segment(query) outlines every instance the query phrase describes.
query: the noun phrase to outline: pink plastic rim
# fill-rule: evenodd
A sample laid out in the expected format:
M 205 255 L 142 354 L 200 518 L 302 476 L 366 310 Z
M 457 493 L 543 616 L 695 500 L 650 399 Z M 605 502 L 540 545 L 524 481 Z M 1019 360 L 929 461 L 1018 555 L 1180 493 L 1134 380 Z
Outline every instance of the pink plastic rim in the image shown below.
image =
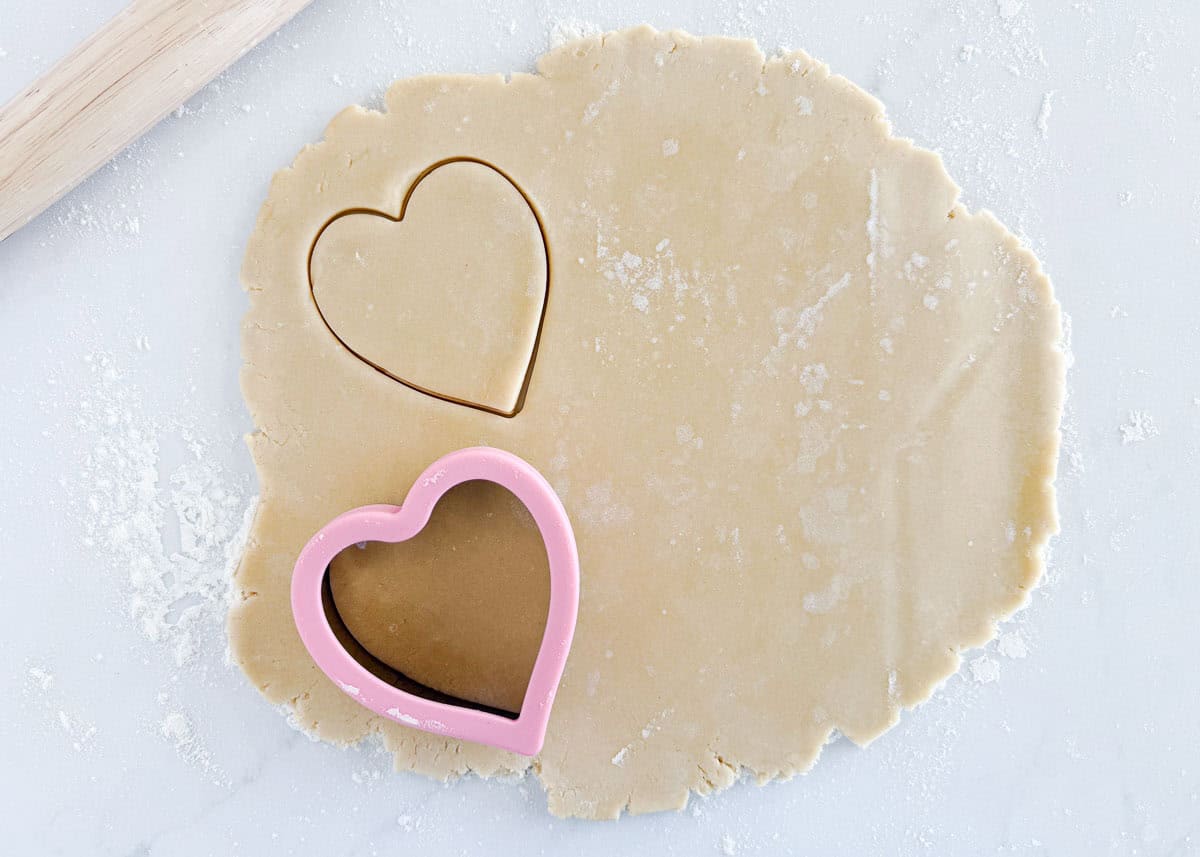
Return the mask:
M 362 506 L 338 516 L 313 536 L 300 553 L 293 571 L 291 590 L 292 613 L 301 639 L 318 667 L 357 702 L 380 715 L 417 729 L 534 756 L 541 750 L 557 688 L 565 666 L 577 619 L 579 592 L 579 568 L 576 542 L 565 510 L 553 489 L 537 470 L 514 454 L 490 447 L 475 447 L 455 451 L 437 460 L 418 477 L 401 506 L 377 505 Z M 374 676 L 342 647 L 329 624 L 322 603 L 322 586 L 330 562 L 340 551 L 365 541 L 402 542 L 422 532 L 440 498 L 454 486 L 472 480 L 486 480 L 507 488 L 528 508 L 544 540 L 549 563 L 550 595 L 546 626 L 520 711 L 515 719 L 483 711 L 424 699 L 399 689 Z

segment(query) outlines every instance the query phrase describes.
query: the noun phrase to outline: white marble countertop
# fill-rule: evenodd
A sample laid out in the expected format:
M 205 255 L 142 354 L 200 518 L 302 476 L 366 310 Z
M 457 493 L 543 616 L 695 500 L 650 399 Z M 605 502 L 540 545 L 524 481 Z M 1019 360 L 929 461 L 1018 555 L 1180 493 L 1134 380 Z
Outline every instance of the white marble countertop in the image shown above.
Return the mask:
M 1200 854 L 1200 479 L 1200 58 L 1200 7 L 1194 3 L 872 2 L 537 2 L 525 6 L 445 0 L 422 12 L 389 0 L 321 0 L 39 220 L 0 245 L 0 571 L 6 607 L 0 633 L 0 852 L 23 855 L 661 854 Z M 1073 327 L 1073 355 L 1060 488 L 1063 535 L 1054 542 L 1050 575 L 1029 606 L 927 704 L 865 751 L 838 741 L 808 775 L 760 789 L 747 782 L 677 813 L 599 824 L 551 819 L 537 781 L 433 783 L 393 772 L 378 747 L 339 749 L 306 740 L 226 663 L 221 600 L 226 554 L 257 489 L 241 436 L 250 426 L 238 389 L 241 253 L 269 179 L 346 103 L 375 103 L 389 80 L 422 72 L 529 70 L 554 30 L 582 20 L 607 28 L 645 21 L 700 32 L 754 35 L 767 50 L 800 46 L 884 100 L 898 132 L 942 152 L 970 207 L 990 207 L 1042 256 Z M 0 16 L 0 101 L 4 101 L 120 7 L 120 0 L 6 0 Z

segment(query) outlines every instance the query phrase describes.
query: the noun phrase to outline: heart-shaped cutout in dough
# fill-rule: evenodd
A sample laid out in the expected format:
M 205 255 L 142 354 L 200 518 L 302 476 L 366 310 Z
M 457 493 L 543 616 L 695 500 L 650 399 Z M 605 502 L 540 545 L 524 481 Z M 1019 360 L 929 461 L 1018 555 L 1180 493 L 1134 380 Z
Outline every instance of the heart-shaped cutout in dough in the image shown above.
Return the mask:
M 456 450 L 433 463 L 416 480 L 402 504 L 362 506 L 336 517 L 310 539 L 295 562 L 291 584 L 291 606 L 298 634 L 317 666 L 360 704 L 389 719 L 422 730 L 535 756 L 541 749 L 554 700 L 574 634 L 579 598 L 579 562 L 574 535 L 567 514 L 554 490 L 537 470 L 515 455 L 488 446 Z M 338 554 L 356 544 L 373 541 L 404 542 L 424 531 L 439 500 L 454 487 L 473 480 L 489 481 L 507 489 L 526 507 L 543 539 L 549 570 L 549 602 L 540 645 L 519 710 L 513 718 L 501 712 L 465 707 L 415 692 L 413 687 L 393 685 L 361 663 L 342 641 L 330 621 L 325 593 L 330 563 Z
M 520 412 L 533 368 L 548 295 L 548 255 L 541 223 L 529 199 L 507 175 L 494 166 L 475 159 L 457 158 L 437 163 L 420 174 L 408 189 L 397 216 L 371 209 L 346 210 L 333 218 L 317 233 L 307 268 L 314 302 L 329 331 L 355 356 L 406 386 L 441 399 L 508 417 Z
M 430 689 L 470 703 L 512 713 L 519 712 L 540 643 L 550 600 L 548 560 L 542 536 L 526 507 L 508 489 L 486 480 L 473 480 L 455 487 L 442 496 L 421 536 L 401 542 L 372 541 L 342 551 L 331 562 L 328 574 L 330 606 L 347 633 L 380 666 Z

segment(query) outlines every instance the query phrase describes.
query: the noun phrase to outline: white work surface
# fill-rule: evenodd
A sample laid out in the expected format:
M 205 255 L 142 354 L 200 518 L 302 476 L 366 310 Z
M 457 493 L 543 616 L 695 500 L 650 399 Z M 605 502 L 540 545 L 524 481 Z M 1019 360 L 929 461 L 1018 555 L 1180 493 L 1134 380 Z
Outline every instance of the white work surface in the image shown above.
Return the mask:
M 1200 54 L 1200 6 L 1190 2 L 1041 4 L 1019 0 L 788 2 L 539 2 L 522 9 L 502 3 L 320 0 L 169 119 L 0 248 L 0 572 L 5 608 L 0 634 L 0 852 L 15 855 L 378 855 L 676 854 L 1200 855 L 1200 526 Z M 882 99 L 898 132 L 942 153 L 970 208 L 988 207 L 1032 246 L 1047 267 L 1074 332 L 1059 490 L 1063 534 L 1053 543 L 1049 575 L 1026 609 L 925 704 L 865 751 L 839 739 L 807 775 L 761 788 L 747 782 L 674 813 L 595 823 L 552 819 L 537 780 L 436 782 L 390 771 L 390 758 L 375 745 L 342 749 L 307 740 L 228 663 L 223 628 L 226 567 L 257 485 L 241 436 L 252 428 L 238 389 L 241 255 L 269 181 L 346 104 L 376 104 L 390 80 L 420 73 L 525 71 L 563 28 L 641 23 L 755 37 L 766 51 L 801 47 Z M 4 0 L 0 16 L 0 101 L 6 100 L 120 8 L 121 0 Z

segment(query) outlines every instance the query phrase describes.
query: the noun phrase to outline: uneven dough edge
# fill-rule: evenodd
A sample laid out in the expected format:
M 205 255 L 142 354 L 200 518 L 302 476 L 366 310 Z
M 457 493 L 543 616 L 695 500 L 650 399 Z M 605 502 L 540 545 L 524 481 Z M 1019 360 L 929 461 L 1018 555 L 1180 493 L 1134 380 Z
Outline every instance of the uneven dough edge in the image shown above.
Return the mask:
M 295 439 L 269 420 L 260 403 L 276 406 L 276 397 L 264 391 L 254 361 L 265 356 L 268 340 L 277 333 L 261 325 L 261 293 L 272 285 L 259 269 L 259 247 L 268 246 L 276 228 L 274 202 L 288 197 L 287 186 L 297 168 L 324 153 L 344 119 L 374 121 L 368 112 L 352 106 L 332 120 L 323 142 L 303 149 L 292 166 L 276 174 L 248 245 L 241 278 L 252 303 L 243 323 L 242 389 L 257 430 L 246 439 L 265 489 L 247 547 L 235 578 L 235 597 L 229 616 L 230 645 L 234 660 L 269 701 L 290 707 L 300 726 L 334 743 L 351 743 L 376 734 L 396 757 L 397 767 L 443 777 L 474 772 L 486 776 L 523 772 L 530 767 L 540 776 L 546 759 L 531 762 L 517 756 L 418 733 L 373 716 L 342 694 L 305 657 L 290 622 L 290 607 L 285 599 L 261 597 L 262 584 L 286 588 L 286 581 L 257 577 L 265 570 L 290 571 L 293 557 L 270 554 L 261 536 L 291 504 L 306 502 L 304 496 L 276 497 L 267 493 L 267 477 L 282 449 Z M 993 617 L 966 631 L 925 687 L 916 691 L 906 685 L 901 707 L 911 708 L 928 698 L 961 664 L 961 650 L 981 645 L 995 635 L 997 623 L 1024 605 L 1044 571 L 1044 548 L 1058 527 L 1054 486 L 1060 437 L 1058 427 L 1062 409 L 1064 361 L 1062 353 L 1049 345 L 1039 361 L 1049 403 L 1035 448 L 1029 451 L 1023 506 L 1040 525 L 1031 535 L 1021 565 L 1021 586 Z M 570 56 L 577 50 L 604 50 L 607 42 L 650 42 L 689 50 L 711 46 L 755 54 L 764 69 L 798 61 L 876 114 L 892 153 L 915 152 L 936 159 L 941 180 L 953 199 L 956 216 L 977 221 L 1002 237 L 1004 247 L 1022 260 L 1034 274 L 1030 285 L 1054 328 L 1060 327 L 1059 311 L 1048 279 L 1031 253 L 986 211 L 971 215 L 957 204 L 959 191 L 935 154 L 916 149 L 910 141 L 892 137 L 880 103 L 845 79 L 829 75 L 827 67 L 798 52 L 767 60 L 751 41 L 716 37 L 698 39 L 680 32 L 660 33 L 645 27 L 565 45 L 539 59 L 539 74 L 551 76 L 571 67 Z M 622 811 L 645 812 L 684 807 L 691 792 L 707 793 L 727 788 L 746 770 L 759 781 L 787 778 L 810 769 L 820 755 L 820 745 L 809 755 L 792 758 L 777 766 L 747 766 L 714 750 L 708 764 L 700 765 L 686 787 L 671 795 L 630 793 L 625 799 L 596 801 L 570 788 L 548 788 L 549 808 L 556 815 L 615 819 Z M 509 81 L 495 75 L 470 78 L 475 86 L 502 87 L 521 86 L 528 76 L 514 75 Z M 889 722 L 872 732 L 852 735 L 863 747 L 899 720 L 898 709 Z M 317 720 L 307 714 L 315 709 L 336 712 L 336 717 Z M 298 657 L 307 664 L 277 680 Z M 389 106 L 394 92 L 414 82 L 400 81 L 388 91 Z M 292 629 L 283 635 L 261 633 L 267 627 Z

